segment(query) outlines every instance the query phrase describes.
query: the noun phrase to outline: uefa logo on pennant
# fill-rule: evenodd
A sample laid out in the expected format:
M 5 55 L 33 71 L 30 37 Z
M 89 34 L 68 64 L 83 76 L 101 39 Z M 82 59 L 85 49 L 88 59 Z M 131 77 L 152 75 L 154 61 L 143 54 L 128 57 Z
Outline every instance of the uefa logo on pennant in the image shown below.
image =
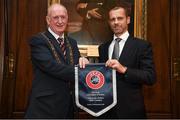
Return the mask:
M 104 76 L 101 72 L 94 70 L 92 71 L 91 71 L 87 74 L 86 79 L 86 84 L 92 89 L 100 89 L 104 84 L 104 79 L 105 81 Z

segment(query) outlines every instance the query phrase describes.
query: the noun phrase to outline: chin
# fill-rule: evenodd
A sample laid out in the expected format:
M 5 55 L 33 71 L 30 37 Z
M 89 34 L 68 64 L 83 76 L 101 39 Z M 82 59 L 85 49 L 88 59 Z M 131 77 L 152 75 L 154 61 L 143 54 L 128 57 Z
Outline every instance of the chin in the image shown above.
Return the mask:
M 60 29 L 62 30 L 58 30 L 58 33 L 62 33 L 66 30 L 62 29 L 64 30 Z
M 116 31 L 113 33 L 117 34 L 121 34 L 123 32 Z

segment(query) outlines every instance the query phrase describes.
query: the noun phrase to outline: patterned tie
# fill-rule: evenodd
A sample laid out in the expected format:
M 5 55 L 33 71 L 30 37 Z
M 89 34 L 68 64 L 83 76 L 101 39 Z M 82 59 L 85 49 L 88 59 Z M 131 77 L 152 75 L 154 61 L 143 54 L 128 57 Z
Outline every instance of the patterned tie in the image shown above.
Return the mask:
M 59 41 L 61 50 L 65 58 L 66 58 L 66 53 L 65 44 L 63 38 L 58 38 L 57 40 Z
M 121 38 L 116 38 L 115 40 L 114 51 L 113 49 L 112 59 L 117 59 L 118 61 L 119 57 L 119 43 L 121 40 Z

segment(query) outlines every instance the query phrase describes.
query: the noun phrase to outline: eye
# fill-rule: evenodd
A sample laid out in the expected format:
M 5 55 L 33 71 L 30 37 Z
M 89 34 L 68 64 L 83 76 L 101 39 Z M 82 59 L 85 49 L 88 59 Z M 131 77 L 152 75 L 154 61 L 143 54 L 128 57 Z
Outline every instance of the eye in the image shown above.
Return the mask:
M 66 16 L 62 15 L 60 16 L 55 16 L 51 18 L 55 21 L 58 21 L 59 19 L 63 21 L 67 18 Z
M 59 18 L 60 17 L 56 16 L 52 18 L 55 20 L 58 20 Z
M 63 20 L 65 19 L 65 16 L 63 16 L 59 17 Z
M 119 21 L 123 20 L 123 17 L 118 17 L 117 20 Z
M 115 20 L 115 18 L 108 19 L 110 20 L 110 22 L 116 21 Z
M 67 18 L 67 17 L 63 15 L 64 16 L 60 16 L 61 19 L 64 20 Z

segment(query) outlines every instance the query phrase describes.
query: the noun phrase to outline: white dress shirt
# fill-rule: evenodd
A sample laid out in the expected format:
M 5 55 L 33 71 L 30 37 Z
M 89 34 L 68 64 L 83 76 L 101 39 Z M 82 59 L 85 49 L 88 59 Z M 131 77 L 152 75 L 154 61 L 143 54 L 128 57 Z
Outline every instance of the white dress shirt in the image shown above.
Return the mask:
M 48 31 L 53 35 L 59 44 L 60 44 L 58 40 L 56 39 L 61 38 L 63 38 L 64 41 L 64 34 L 63 32 L 62 36 L 57 35 L 56 33 L 52 31 L 50 27 L 48 27 Z
M 114 47 L 115 43 L 115 39 L 118 38 L 122 39 L 121 40 L 119 43 L 119 48 L 120 52 L 119 50 L 119 56 L 120 56 L 124 47 L 125 43 L 127 40 L 129 36 L 129 32 L 127 30 L 125 33 L 118 37 L 114 35 L 113 38 L 113 39 L 109 47 L 108 52 L 108 58 L 111 59 L 112 57 Z

